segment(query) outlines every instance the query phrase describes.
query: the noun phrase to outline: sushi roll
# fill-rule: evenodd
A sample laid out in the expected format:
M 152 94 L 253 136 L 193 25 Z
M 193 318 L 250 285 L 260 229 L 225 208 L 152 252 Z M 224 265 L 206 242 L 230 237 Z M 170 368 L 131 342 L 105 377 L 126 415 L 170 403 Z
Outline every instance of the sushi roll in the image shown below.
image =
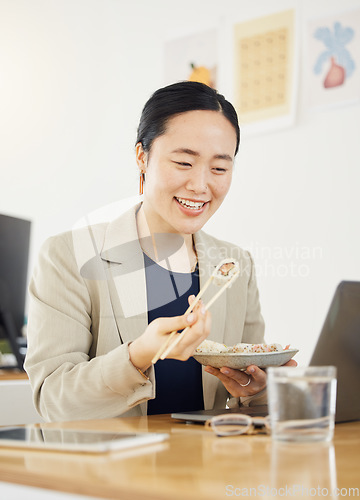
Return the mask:
M 229 258 L 221 261 L 216 268 L 214 272 L 215 283 L 221 286 L 222 285 L 229 280 L 236 274 L 239 272 L 239 262 L 234 259 Z

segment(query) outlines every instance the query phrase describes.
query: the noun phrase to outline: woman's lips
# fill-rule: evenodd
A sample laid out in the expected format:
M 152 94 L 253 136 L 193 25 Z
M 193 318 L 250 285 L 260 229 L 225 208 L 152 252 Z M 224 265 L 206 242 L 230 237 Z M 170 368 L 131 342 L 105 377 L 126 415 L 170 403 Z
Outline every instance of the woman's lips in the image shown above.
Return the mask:
M 208 202 L 202 201 L 196 201 L 190 200 L 183 198 L 178 197 L 174 197 L 181 211 L 187 215 L 192 215 L 194 216 L 199 215 L 204 212 L 206 205 L 207 207 Z

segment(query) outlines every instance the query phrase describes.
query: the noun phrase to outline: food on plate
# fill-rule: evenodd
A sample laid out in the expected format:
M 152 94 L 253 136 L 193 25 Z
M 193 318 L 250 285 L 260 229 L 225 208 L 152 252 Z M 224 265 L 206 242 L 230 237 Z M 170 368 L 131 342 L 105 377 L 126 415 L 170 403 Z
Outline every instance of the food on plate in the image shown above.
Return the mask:
M 232 347 L 230 352 L 239 353 L 257 353 L 276 352 L 280 352 L 284 350 L 281 345 L 277 343 L 267 344 L 254 344 L 238 343 Z
M 246 354 L 250 353 L 254 354 L 258 353 L 281 352 L 291 349 L 289 344 L 284 349 L 280 344 L 276 343 L 268 344 L 257 344 L 239 343 L 233 346 L 227 346 L 223 344 L 206 339 L 199 345 L 195 351 L 195 353 L 229 353 Z
M 224 353 L 228 352 L 228 349 L 226 345 L 216 342 L 209 340 L 204 340 L 197 348 L 195 352 L 198 353 Z

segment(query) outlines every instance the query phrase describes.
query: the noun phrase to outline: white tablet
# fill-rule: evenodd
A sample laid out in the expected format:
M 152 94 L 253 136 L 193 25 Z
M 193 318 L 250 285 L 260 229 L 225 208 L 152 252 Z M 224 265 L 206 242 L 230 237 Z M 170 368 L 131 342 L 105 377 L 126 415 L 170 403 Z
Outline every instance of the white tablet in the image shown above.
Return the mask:
M 16 426 L 12 427 L 0 428 L 0 447 L 32 448 L 53 450 L 83 452 L 106 452 L 112 450 L 121 450 L 164 441 L 170 436 L 164 433 L 128 432 L 92 431 L 40 427 L 38 426 Z

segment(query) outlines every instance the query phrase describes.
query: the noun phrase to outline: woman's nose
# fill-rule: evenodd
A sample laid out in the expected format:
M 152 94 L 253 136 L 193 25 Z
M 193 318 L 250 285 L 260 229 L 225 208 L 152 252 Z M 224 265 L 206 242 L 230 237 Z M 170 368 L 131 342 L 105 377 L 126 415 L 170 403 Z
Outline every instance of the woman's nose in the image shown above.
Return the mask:
M 199 194 L 207 192 L 208 187 L 208 180 L 207 169 L 203 168 L 194 168 L 191 172 L 187 184 L 187 188 L 195 193 Z

